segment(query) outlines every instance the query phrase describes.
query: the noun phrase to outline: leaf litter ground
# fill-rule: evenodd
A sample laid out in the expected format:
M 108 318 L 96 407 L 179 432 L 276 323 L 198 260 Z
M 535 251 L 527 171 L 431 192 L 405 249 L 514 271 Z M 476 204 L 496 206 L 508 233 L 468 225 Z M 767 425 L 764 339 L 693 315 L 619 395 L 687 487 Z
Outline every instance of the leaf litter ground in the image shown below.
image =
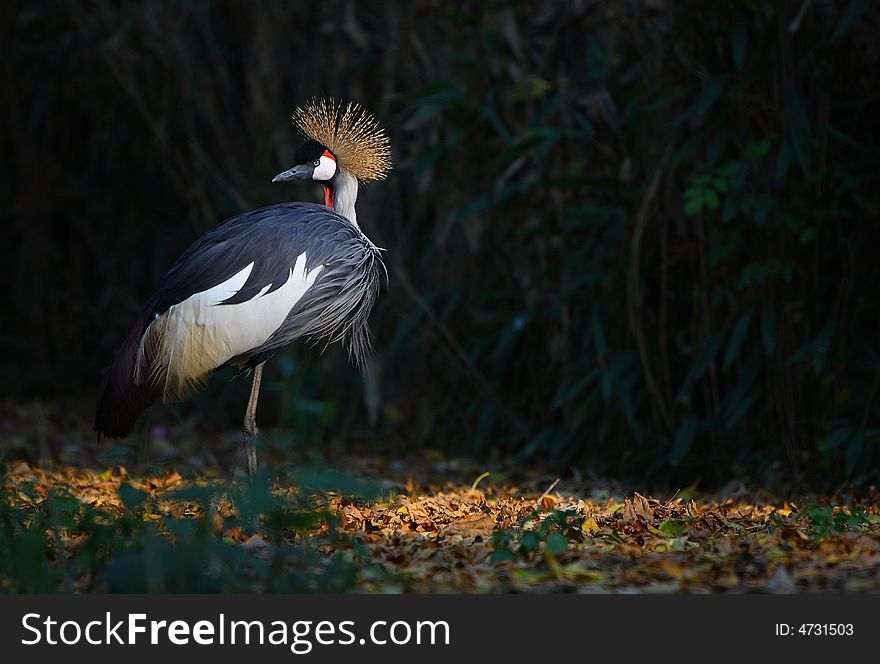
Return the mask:
M 307 494 L 293 481 L 270 481 L 267 492 L 294 510 L 307 503 L 321 518 L 276 526 L 276 517 L 265 517 L 254 529 L 244 524 L 231 494 L 242 484 L 190 472 L 188 480 L 175 470 L 135 476 L 120 466 L 94 471 L 69 466 L 41 468 L 23 460 L 7 462 L 2 487 L 10 508 L 23 515 L 37 513 L 59 494 L 69 496 L 108 520 L 130 518 L 153 524 L 155 536 L 174 542 L 174 524 L 189 520 L 210 523 L 211 536 L 258 559 L 269 560 L 276 549 L 304 544 L 327 556 L 350 550 L 356 563 L 349 590 L 371 592 L 773 592 L 880 591 L 880 494 L 873 491 L 834 500 L 814 496 L 791 502 L 753 499 L 743 488 L 727 497 L 673 495 L 662 500 L 638 494 L 614 495 L 605 488 L 588 494 L 566 491 L 564 481 L 542 490 L 509 482 L 493 483 L 491 475 L 476 482 L 417 483 L 410 479 L 405 485 L 366 499 L 332 491 Z M 76 526 L 55 528 L 49 540 L 54 560 L 77 555 L 85 537 Z M 70 590 L 107 590 L 98 573 L 84 572 Z M 200 489 L 210 491 L 211 501 L 193 499 Z M 249 590 L 272 590 L 255 581 Z
M 331 460 L 315 470 L 314 454 L 298 446 L 266 445 L 264 473 L 256 484 L 231 479 L 230 464 L 240 439 L 235 435 L 200 434 L 189 424 L 149 427 L 129 445 L 94 441 L 85 418 L 90 402 L 0 403 L 0 591 L 249 592 L 290 591 L 369 592 L 880 592 L 880 493 L 873 488 L 785 499 L 735 483 L 717 493 L 698 493 L 693 489 L 657 491 L 574 477 L 557 478 L 533 469 L 491 467 L 491 475 L 474 460 L 445 458 L 439 451 L 379 454 L 373 446 L 332 446 L 316 456 Z

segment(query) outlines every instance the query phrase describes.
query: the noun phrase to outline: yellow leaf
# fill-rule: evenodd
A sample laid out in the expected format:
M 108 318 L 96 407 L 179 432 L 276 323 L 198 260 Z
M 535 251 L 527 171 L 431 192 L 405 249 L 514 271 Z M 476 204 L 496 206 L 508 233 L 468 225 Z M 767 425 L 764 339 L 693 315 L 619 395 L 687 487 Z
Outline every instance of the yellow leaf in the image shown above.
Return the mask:
M 594 517 L 590 516 L 589 518 L 585 520 L 581 527 L 583 532 L 587 534 L 590 534 L 599 530 L 599 527 Z

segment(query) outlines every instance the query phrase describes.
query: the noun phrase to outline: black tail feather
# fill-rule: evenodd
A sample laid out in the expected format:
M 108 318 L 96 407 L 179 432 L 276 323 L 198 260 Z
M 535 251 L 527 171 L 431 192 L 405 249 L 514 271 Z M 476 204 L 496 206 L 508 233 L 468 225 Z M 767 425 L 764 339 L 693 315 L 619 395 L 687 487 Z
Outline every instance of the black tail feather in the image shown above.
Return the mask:
M 134 384 L 134 369 L 141 329 L 137 328 L 121 347 L 104 378 L 98 403 L 94 428 L 99 437 L 104 436 L 115 438 L 125 438 L 132 430 L 135 422 L 139 416 L 152 402 L 150 390 L 147 386 Z

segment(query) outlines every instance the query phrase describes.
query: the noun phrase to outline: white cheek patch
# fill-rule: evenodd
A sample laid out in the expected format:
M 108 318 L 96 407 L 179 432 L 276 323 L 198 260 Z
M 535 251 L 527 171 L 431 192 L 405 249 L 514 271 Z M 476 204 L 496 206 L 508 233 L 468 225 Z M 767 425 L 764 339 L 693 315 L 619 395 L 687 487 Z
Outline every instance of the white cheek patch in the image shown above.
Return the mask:
M 322 156 L 320 159 L 320 164 L 315 169 L 313 175 L 313 180 L 325 181 L 329 180 L 336 174 L 336 164 L 335 160 L 327 156 Z

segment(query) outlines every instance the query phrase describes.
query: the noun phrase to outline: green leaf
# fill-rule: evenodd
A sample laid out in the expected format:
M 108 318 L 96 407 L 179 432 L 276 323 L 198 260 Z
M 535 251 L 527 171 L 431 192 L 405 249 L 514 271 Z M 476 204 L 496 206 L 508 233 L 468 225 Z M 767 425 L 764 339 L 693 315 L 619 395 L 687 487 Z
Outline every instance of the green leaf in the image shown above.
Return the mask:
M 763 140 L 751 143 L 745 148 L 745 156 L 751 160 L 757 160 L 767 155 L 770 150 L 770 139 L 763 139 Z
M 577 380 L 573 382 L 570 381 L 562 384 L 556 397 L 553 402 L 553 408 L 557 408 L 574 400 L 580 393 L 585 388 L 596 379 L 599 374 L 599 370 L 595 369 L 588 372 Z
M 856 429 L 854 425 L 847 425 L 837 429 L 820 441 L 819 446 L 823 451 L 830 451 L 836 448 L 842 443 L 846 442 L 855 433 Z
M 864 447 L 864 441 L 862 435 L 855 435 L 847 442 L 846 457 L 846 471 L 847 475 L 852 475 L 856 468 Z
M 694 363 L 686 382 L 687 385 L 692 381 L 701 377 L 706 371 L 720 349 L 724 338 L 722 332 L 716 332 L 708 341 Z
M 607 343 L 603 328 L 602 319 L 599 308 L 594 306 L 591 321 L 593 342 L 595 347 L 597 356 L 600 358 L 604 358 L 607 352 Z
M 678 431 L 673 443 L 669 459 L 671 465 L 676 466 L 680 464 L 690 450 L 699 427 L 699 421 L 693 416 L 688 416 Z
M 501 119 L 495 111 L 489 106 L 485 106 L 481 109 L 483 114 L 489 121 L 489 122 L 495 129 L 505 142 L 510 143 L 514 140 L 509 130 L 504 125 Z
M 832 35 L 831 40 L 833 42 L 843 36 L 855 23 L 866 9 L 871 5 L 873 0 L 851 0 L 849 4 L 838 22 Z
M 729 368 L 735 360 L 744 341 L 754 314 L 754 309 L 749 309 L 740 316 L 735 325 L 724 357 L 722 369 L 725 370 Z
M 724 205 L 722 217 L 722 221 L 725 223 L 729 222 L 735 217 L 739 210 L 738 205 L 731 200 L 727 199 Z
M 710 110 L 722 95 L 726 86 L 727 80 L 726 75 L 712 77 L 702 89 L 695 103 L 686 110 L 675 122 L 673 126 L 684 124 L 693 118 L 704 114 Z
M 713 211 L 718 209 L 719 203 L 719 197 L 714 189 L 706 189 L 705 191 L 704 198 L 706 205 L 709 209 Z
M 548 553 L 555 555 L 559 555 L 565 552 L 568 546 L 568 541 L 560 532 L 551 532 L 546 539 L 546 546 Z
M 533 531 L 528 531 L 523 534 L 521 541 L 521 546 L 524 551 L 536 551 L 539 545 L 539 539 L 537 533 Z
M 790 139 L 786 138 L 783 142 L 779 150 L 777 157 L 777 161 L 775 169 L 775 177 L 780 178 L 784 177 L 787 173 L 790 167 L 793 156 L 792 144 Z
M 818 336 L 814 340 L 809 341 L 791 355 L 788 361 L 789 364 L 802 364 L 808 361 L 812 362 L 815 374 L 818 375 L 824 367 L 825 362 L 827 358 L 831 340 L 833 336 L 836 326 L 835 321 L 828 321 L 823 327 Z
M 698 198 L 694 197 L 686 201 L 683 209 L 686 216 L 691 217 L 698 215 L 702 209 L 703 205 L 702 197 Z
M 686 530 L 686 520 L 671 518 L 664 521 L 659 525 L 658 530 L 665 535 L 671 538 L 679 537 L 685 534 Z
M 742 71 L 744 67 L 748 44 L 747 33 L 743 23 L 738 23 L 732 28 L 731 35 L 731 49 L 735 67 L 738 71 Z
M 127 483 L 125 483 L 120 485 L 118 492 L 120 499 L 127 510 L 132 510 L 140 506 L 148 496 L 148 494 L 142 490 L 138 489 Z
M 754 391 L 737 402 L 728 415 L 724 423 L 725 427 L 729 430 L 733 428 L 745 414 L 746 415 L 761 395 L 760 391 Z
M 736 384 L 727 390 L 721 404 L 721 419 L 726 430 L 731 430 L 752 406 L 761 392 L 754 389 L 763 365 L 760 348 L 754 347 L 749 354 L 749 358 L 745 363 Z
M 762 341 L 766 355 L 768 356 L 772 355 L 775 348 L 777 322 L 775 305 L 771 302 L 766 302 L 762 308 L 761 321 L 761 327 Z
M 793 88 L 788 90 L 785 100 L 786 114 L 789 125 L 789 130 L 792 146 L 802 172 L 805 176 L 809 176 L 811 172 L 811 161 L 810 128 L 806 103 L 800 92 Z
M 680 163 L 694 154 L 707 140 L 707 131 L 696 131 L 686 140 L 684 144 L 669 157 L 665 162 L 660 165 L 665 169 Z
M 844 143 L 858 150 L 862 150 L 864 146 L 845 132 L 838 128 L 828 124 L 827 129 L 829 134 Z
M 512 562 L 516 560 L 516 557 L 513 552 L 506 548 L 496 548 L 493 552 L 491 558 L 492 563 L 508 562 Z
M 801 244 L 808 244 L 812 242 L 817 236 L 817 231 L 816 227 L 812 226 L 803 229 L 799 235 L 799 240 Z
M 617 356 L 608 368 L 602 371 L 600 376 L 603 398 L 607 403 L 611 398 L 613 388 L 618 379 L 632 361 L 633 354 L 625 353 Z
M 830 349 L 831 341 L 836 328 L 836 323 L 830 320 L 823 328 L 819 336 L 816 341 L 815 348 L 813 355 L 813 367 L 814 373 L 817 377 L 822 371 L 828 358 Z
M 736 283 L 738 291 L 744 289 L 755 284 L 762 285 L 770 279 L 781 276 L 785 281 L 789 281 L 793 270 L 792 264 L 786 260 L 773 259 L 765 261 L 746 264 L 741 271 Z

